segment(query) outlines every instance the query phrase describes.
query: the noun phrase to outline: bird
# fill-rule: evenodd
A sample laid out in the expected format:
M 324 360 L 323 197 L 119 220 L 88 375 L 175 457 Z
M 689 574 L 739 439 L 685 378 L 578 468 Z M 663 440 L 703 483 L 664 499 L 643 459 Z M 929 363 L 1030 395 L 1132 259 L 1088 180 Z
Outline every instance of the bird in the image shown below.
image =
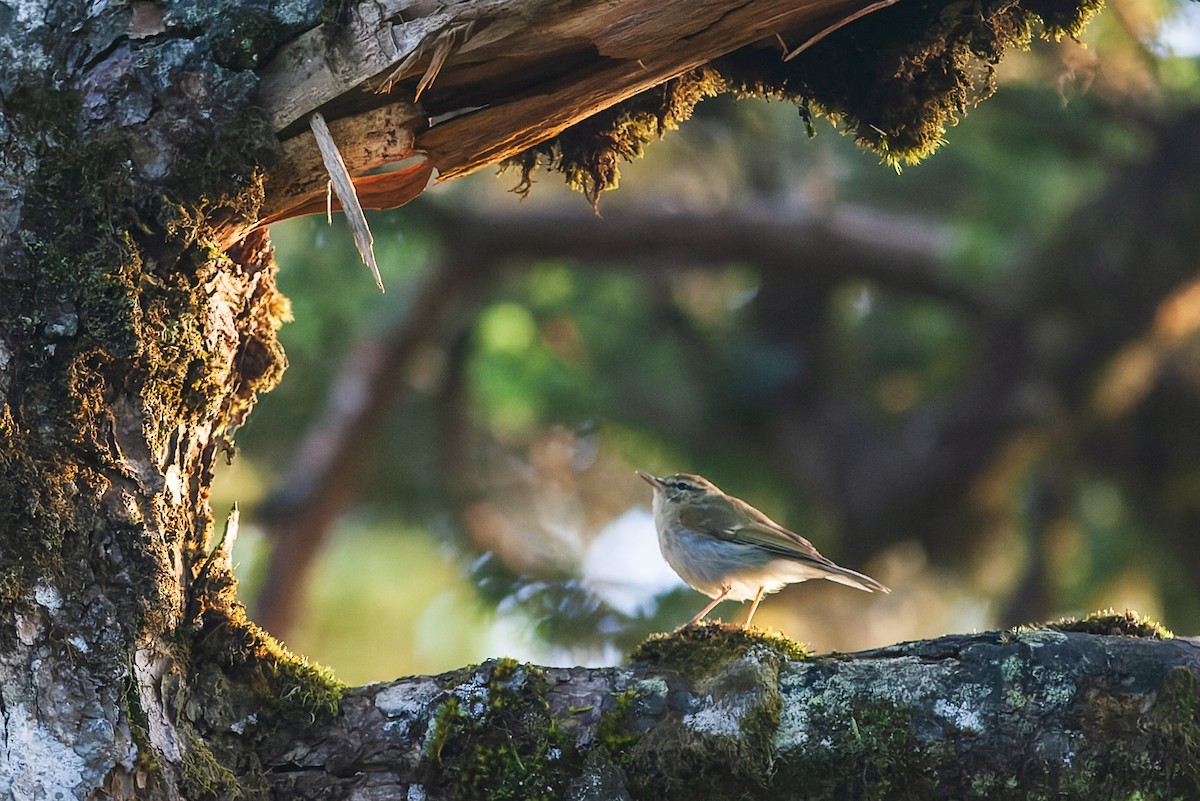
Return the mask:
M 747 502 L 726 494 L 702 476 L 679 473 L 660 478 L 638 469 L 637 474 L 653 487 L 653 512 L 661 553 L 673 570 L 694 589 L 713 599 L 681 630 L 694 626 L 722 600 L 753 600 L 745 625 L 749 626 L 764 594 L 777 591 L 787 584 L 822 578 L 869 592 L 889 593 L 890 589 L 866 575 L 838 565 L 824 556 L 806 539 L 775 522 Z

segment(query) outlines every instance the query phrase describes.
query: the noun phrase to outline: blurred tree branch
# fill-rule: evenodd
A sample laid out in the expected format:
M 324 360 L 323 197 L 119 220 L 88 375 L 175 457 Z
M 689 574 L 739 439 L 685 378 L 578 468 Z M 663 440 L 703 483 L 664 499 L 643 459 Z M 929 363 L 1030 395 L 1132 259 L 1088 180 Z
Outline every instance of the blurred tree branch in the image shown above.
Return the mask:
M 1049 243 L 1028 257 L 1027 280 L 988 295 L 942 276 L 938 264 L 950 256 L 948 233 L 914 220 L 846 206 L 821 214 L 782 214 L 763 205 L 711 213 L 666 212 L 649 208 L 611 210 L 602 221 L 585 212 L 562 210 L 520 215 L 468 209 L 434 213 L 451 274 L 491 272 L 501 265 L 564 257 L 581 266 L 635 262 L 655 274 L 735 263 L 752 265 L 764 282 L 754 301 L 765 332 L 777 344 L 803 355 L 811 369 L 771 399 L 759 437 L 763 455 L 819 496 L 853 534 L 841 547 L 858 562 L 907 537 L 921 540 L 944 560 L 961 559 L 987 531 L 967 492 L 996 457 L 1002 443 L 1028 430 L 1050 430 L 1055 462 L 1075 462 L 1110 440 L 1114 426 L 1148 425 L 1128 413 L 1117 419 L 1098 416 L 1087 391 L 1123 346 L 1141 334 L 1165 295 L 1195 272 L 1188 242 L 1147 261 L 1143 254 L 1155 250 L 1155 225 L 1177 232 L 1183 220 L 1196 218 L 1182 164 L 1200 164 L 1200 154 L 1189 152 L 1194 113 L 1162 125 L 1154 154 L 1120 172 L 1093 204 L 1081 210 L 1060 241 Z M 881 290 L 926 298 L 953 310 L 981 344 L 964 381 L 944 395 L 907 411 L 899 424 L 885 420 L 864 395 L 821 357 L 831 287 L 851 279 L 867 280 Z M 1004 619 L 1014 621 L 1046 614 L 1050 597 L 1035 558 L 1025 562 L 1030 573 Z M 287 585 L 305 574 L 287 565 L 304 556 L 280 539 L 270 572 Z M 1200 413 L 1193 403 L 1171 405 L 1170 424 L 1159 418 L 1154 430 L 1190 430 Z M 403 362 L 372 361 L 374 376 L 365 384 L 383 391 L 399 382 Z M 313 515 L 294 486 L 279 491 L 296 497 L 293 517 L 323 531 L 337 514 Z M 329 447 L 344 455 L 358 453 L 382 418 L 373 424 Z M 351 458 L 337 472 L 339 484 L 350 489 L 363 461 Z M 1042 531 L 1062 512 L 1042 505 L 1032 517 Z M 1061 505 L 1071 501 L 1063 487 L 1043 497 Z M 1128 465 L 1129 475 L 1154 473 L 1155 464 Z M 1091 277 L 1100 261 L 1111 265 L 1098 285 Z M 1170 529 L 1183 532 L 1193 513 L 1185 511 Z M 311 435 L 326 440 L 334 429 L 322 422 Z M 1069 331 L 1067 338 L 1046 343 L 1047 330 Z M 353 499 L 348 492 L 338 494 L 338 511 Z M 375 415 L 385 403 L 374 398 L 367 404 Z M 668 426 L 665 420 L 644 419 L 650 427 Z M 1151 511 L 1158 500 L 1151 492 L 1145 499 Z M 806 312 L 797 311 L 802 298 L 809 298 Z M 271 602 L 271 583 L 261 603 Z
M 466 209 L 432 213 L 432 228 L 440 233 L 442 256 L 411 307 L 412 313 L 377 339 L 370 336 L 357 346 L 331 384 L 325 407 L 297 447 L 290 472 L 263 504 L 261 516 L 273 544 L 264 582 L 254 605 L 255 620 L 279 637 L 288 633 L 311 562 L 339 516 L 356 499 L 368 462 L 363 456 L 378 438 L 389 407 L 395 402 L 418 346 L 438 343 L 441 332 L 456 328 L 449 320 L 465 320 L 484 303 L 490 279 L 501 267 L 548 258 L 568 258 L 580 264 L 618 264 L 632 259 L 658 265 L 658 270 L 748 262 L 763 270 L 797 272 L 808 279 L 859 276 L 911 293 L 931 296 L 968 310 L 982 307 L 969 289 L 938 277 L 935 266 L 949 246 L 945 232 L 918 222 L 860 209 L 842 209 L 826 215 L 785 215 L 762 208 L 708 214 L 652 212 L 648 210 L 614 212 L 601 221 L 587 211 L 515 214 Z M 461 502 L 466 462 L 447 453 L 445 458 L 459 466 L 449 484 Z M 460 442 L 454 452 L 461 453 L 463 434 L 448 434 L 447 442 Z M 453 417 L 452 426 L 466 425 L 465 418 Z

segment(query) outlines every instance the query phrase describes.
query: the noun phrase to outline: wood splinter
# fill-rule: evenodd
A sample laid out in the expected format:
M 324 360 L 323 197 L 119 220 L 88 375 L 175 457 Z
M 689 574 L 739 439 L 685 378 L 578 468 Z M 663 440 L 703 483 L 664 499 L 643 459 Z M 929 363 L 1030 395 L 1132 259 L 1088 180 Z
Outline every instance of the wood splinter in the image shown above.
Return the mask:
M 469 39 L 474 27 L 474 20 L 453 25 L 438 33 L 431 45 L 432 53 L 430 62 L 418 83 L 414 93 L 413 103 L 417 102 L 424 91 L 433 83 L 450 54 Z M 382 93 L 389 92 L 396 82 L 402 79 L 427 50 L 423 41 L 419 46 L 402 61 L 380 87 L 378 91 Z
M 369 268 L 382 294 L 385 290 L 378 267 L 373 247 L 373 237 L 370 231 L 350 175 L 323 116 L 320 112 L 313 112 L 309 121 L 332 186 L 350 223 L 356 246 L 363 261 Z

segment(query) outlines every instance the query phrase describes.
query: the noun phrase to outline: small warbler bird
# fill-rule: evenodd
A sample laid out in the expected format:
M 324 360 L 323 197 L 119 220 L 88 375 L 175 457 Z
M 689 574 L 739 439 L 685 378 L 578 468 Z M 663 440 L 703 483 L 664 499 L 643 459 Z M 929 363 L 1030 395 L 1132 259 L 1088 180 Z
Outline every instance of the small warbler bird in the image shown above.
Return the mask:
M 638 475 L 652 486 L 654 516 L 661 552 L 670 566 L 692 588 L 714 599 L 683 628 L 695 625 L 722 600 L 754 600 L 745 624 L 749 626 L 764 593 L 774 592 L 789 584 L 820 577 L 869 592 L 891 592 L 888 588 L 868 576 L 840 566 L 820 554 L 808 540 L 779 525 L 746 502 L 726 494 L 701 476 L 680 473 L 660 478 L 639 470 Z

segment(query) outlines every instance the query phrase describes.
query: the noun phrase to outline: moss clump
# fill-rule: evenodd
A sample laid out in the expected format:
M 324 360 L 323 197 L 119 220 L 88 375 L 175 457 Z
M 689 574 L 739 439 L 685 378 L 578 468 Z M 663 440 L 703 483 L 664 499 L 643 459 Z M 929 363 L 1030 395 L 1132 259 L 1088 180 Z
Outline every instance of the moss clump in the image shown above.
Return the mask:
M 230 701 L 228 710 L 220 711 L 220 703 L 204 713 L 216 731 L 225 731 L 238 721 L 220 719 L 221 714 L 244 715 L 252 712 L 257 718 L 250 727 L 233 726 L 268 737 L 280 732 L 293 738 L 298 728 L 328 723 L 335 717 L 346 686 L 330 671 L 290 652 L 287 648 L 246 618 L 244 609 L 236 600 L 236 581 L 224 550 L 220 547 L 199 569 L 199 574 L 191 589 L 192 623 L 179 631 L 183 651 L 190 654 L 199 684 L 193 696 L 201 698 L 215 697 Z M 234 693 L 244 693 L 244 697 L 230 697 Z
M 1091 613 L 1082 618 L 1067 617 L 1045 624 L 1044 628 L 1060 631 L 1104 635 L 1135 637 L 1163 640 L 1174 639 L 1174 634 L 1157 622 L 1129 609 L 1121 614 L 1110 608 Z
M 175 726 L 196 736 L 198 768 L 210 760 L 234 777 L 238 788 L 250 797 L 266 793 L 264 764 L 274 762 L 304 737 L 304 731 L 327 726 L 336 716 L 346 687 L 329 670 L 295 655 L 245 617 L 243 608 L 233 600 L 236 594 L 236 582 L 224 551 L 220 547 L 200 569 L 190 593 L 189 622 L 177 632 L 175 655 L 185 662 L 181 667 L 190 684 Z M 206 770 L 202 775 L 224 777 Z
M 633 714 L 634 702 L 637 696 L 637 688 L 631 688 L 614 696 L 614 707 L 603 716 L 595 732 L 595 744 L 608 751 L 610 755 L 619 758 L 622 753 L 638 743 L 641 738 L 641 732 L 630 730 Z
M 1158 747 L 1166 790 L 1172 797 L 1191 798 L 1200 797 L 1200 771 L 1196 770 L 1200 762 L 1200 694 L 1196 675 L 1186 667 L 1177 666 L 1168 673 L 1160 686 L 1155 703 L 1142 720 L 1142 726 Z
M 811 46 L 791 61 L 781 63 L 777 54 L 747 48 L 719 61 L 717 66 L 743 94 L 783 97 L 797 104 L 810 128 L 812 114 L 826 116 L 889 165 L 914 164 L 933 152 L 941 143 L 947 128 L 995 91 L 995 68 L 1009 48 L 1025 48 L 1036 34 L 1050 40 L 1077 33 L 1102 5 L 1102 0 L 1035 0 L 1018 3 L 1007 0 L 919 0 L 886 7 L 850 24 Z
M 697 102 L 725 91 L 724 79 L 710 67 L 701 67 L 664 83 L 601 112 L 573 126 L 554 138 L 538 145 L 503 163 L 501 169 L 516 168 L 521 174 L 521 181 L 515 191 L 523 196 L 531 189 L 534 174 L 544 159 L 550 170 L 563 173 L 569 186 L 582 192 L 596 208 L 601 192 L 618 187 L 620 160 L 630 161 L 641 156 L 647 143 L 659 138 L 690 117 Z
M 446 695 L 434 713 L 424 739 L 424 754 L 427 764 L 426 784 L 444 786 L 449 797 L 460 799 L 553 799 L 563 797 L 574 756 L 571 737 L 556 726 L 545 697 L 546 685 L 544 672 L 535 667 L 508 659 L 486 662 L 466 675 L 453 674 L 448 678 Z
M 707 798 L 764 798 L 775 757 L 773 740 L 780 716 L 779 666 L 806 657 L 805 647 L 777 634 L 712 621 L 647 639 L 630 654 L 632 663 L 675 672 L 687 681 L 693 694 L 704 698 L 703 708 L 667 717 L 638 733 L 634 712 L 642 699 L 633 691 L 617 695 L 614 708 L 601 723 L 597 739 L 607 741 L 618 763 L 626 768 L 632 797 L 676 799 L 694 798 L 696 787 L 704 787 Z M 660 692 L 668 705 L 666 685 Z
M 184 750 L 181 777 L 182 788 L 188 798 L 199 799 L 236 799 L 244 797 L 238 778 L 233 772 L 219 762 L 210 749 L 195 735 L 189 733 L 187 746 Z
M 630 795 L 635 798 L 694 799 L 697 787 L 703 787 L 705 798 L 768 798 L 766 791 L 775 761 L 774 737 L 780 720 L 779 666 L 789 657 L 765 645 L 762 637 L 753 632 L 735 631 L 719 624 L 709 624 L 689 645 L 701 655 L 699 661 L 686 661 L 687 643 L 661 653 L 669 660 L 661 664 L 679 670 L 691 685 L 690 692 L 704 702 L 697 708 L 686 706 L 649 728 L 619 756 L 619 763 L 627 768 Z M 664 638 L 642 646 L 647 652 L 668 642 Z
M 748 628 L 719 622 L 703 622 L 671 633 L 652 635 L 634 649 L 630 656 L 631 662 L 673 669 L 693 679 L 707 676 L 729 661 L 743 656 L 752 648 L 785 660 L 803 660 L 809 655 L 806 646 L 777 633 L 753 627 Z

